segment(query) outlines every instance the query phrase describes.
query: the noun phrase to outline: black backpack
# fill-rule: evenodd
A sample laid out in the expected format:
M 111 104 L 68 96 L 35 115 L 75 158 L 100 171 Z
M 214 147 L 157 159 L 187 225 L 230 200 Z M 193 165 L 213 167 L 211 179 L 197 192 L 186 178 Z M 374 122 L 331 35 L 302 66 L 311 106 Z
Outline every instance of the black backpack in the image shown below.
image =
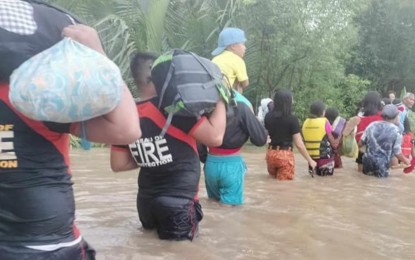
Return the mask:
M 167 121 L 162 131 L 161 136 L 163 136 L 171 122 L 173 115 L 199 118 L 203 115 L 211 113 L 214 109 L 218 101 L 222 98 L 228 103 L 231 92 L 226 86 L 223 76 L 218 66 L 209 60 L 192 53 L 192 52 L 176 49 L 160 56 L 154 63 L 152 70 L 152 81 L 154 82 L 159 99 L 158 107 L 168 113 Z

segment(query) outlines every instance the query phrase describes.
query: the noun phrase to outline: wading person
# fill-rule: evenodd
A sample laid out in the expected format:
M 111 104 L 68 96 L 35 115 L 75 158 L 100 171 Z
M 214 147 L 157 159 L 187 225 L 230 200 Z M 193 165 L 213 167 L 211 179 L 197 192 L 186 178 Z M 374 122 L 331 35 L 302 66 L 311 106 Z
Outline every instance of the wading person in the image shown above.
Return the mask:
M 137 208 L 140 220 L 144 229 L 156 229 L 160 239 L 177 240 L 192 240 L 198 235 L 198 224 L 201 220 L 203 215 L 198 199 L 198 188 L 200 177 L 200 165 L 196 142 L 211 146 L 217 146 L 221 144 L 225 130 L 226 122 L 226 109 L 223 101 L 219 101 L 211 114 L 199 118 L 174 115 L 164 135 L 160 135 L 170 117 L 163 108 L 159 108 L 160 100 L 163 95 L 163 86 L 167 86 L 167 91 L 173 90 L 174 79 L 166 83 L 172 62 L 172 58 L 167 55 L 161 55 L 156 61 L 149 56 L 143 55 L 137 59 L 136 68 L 132 68 L 132 72 L 140 90 L 155 88 L 156 96 L 148 95 L 136 104 L 140 114 L 139 118 L 143 133 L 142 137 L 128 146 L 113 146 L 111 150 L 111 166 L 113 171 L 122 171 L 140 168 L 138 183 Z M 149 65 L 155 62 L 151 71 Z M 193 78 L 191 74 L 186 76 Z
M 380 94 L 376 91 L 369 91 L 365 96 L 362 102 L 361 114 L 357 116 L 361 119 L 355 121 L 360 123 L 357 124 L 356 142 L 359 143 L 365 129 L 373 122 L 382 120 L 381 113 L 382 107 Z M 364 153 L 360 148 L 356 162 L 358 167 L 358 171 L 361 172 L 363 168 L 362 164 L 362 160 Z
M 366 145 L 366 151 L 362 158 L 363 168 L 363 173 L 367 175 L 372 175 L 376 177 L 388 177 L 389 173 L 390 161 L 394 155 L 405 164 L 409 165 L 411 161 L 402 154 L 401 149 L 402 136 L 399 130 L 399 110 L 395 105 L 389 104 L 383 108 L 381 115 L 383 120 L 374 122 L 366 128 L 359 142 L 359 146 Z
M 316 163 L 307 152 L 301 137 L 300 127 L 298 118 L 292 113 L 292 104 L 293 100 L 291 92 L 286 90 L 278 90 L 274 97 L 274 108 L 265 117 L 264 123 L 271 140 L 266 156 L 267 167 L 269 175 L 279 180 L 291 180 L 294 178 L 295 168 L 295 160 L 293 152 L 293 144 L 295 145 L 300 153 L 312 169 L 316 168 Z
M 415 96 L 413 93 L 407 92 L 403 97 L 401 103 L 397 104 L 397 106 L 400 112 L 400 124 L 404 126 L 404 122 L 407 117 L 410 110 L 413 106 L 415 102 Z M 404 132 L 407 132 L 411 129 L 405 129 Z
M 266 130 L 249 108 L 244 102 L 236 99 L 236 106 L 227 108 L 232 113 L 227 118 L 227 122 L 226 129 L 222 145 L 217 147 L 211 146 L 209 147 L 206 161 L 204 167 L 205 181 L 208 197 L 218 201 L 222 204 L 229 205 L 239 205 L 243 204 L 244 177 L 246 172 L 246 165 L 241 153 L 242 146 L 250 139 L 251 143 L 257 146 L 261 146 L 265 145 L 267 138 Z
M 325 113 L 326 117 L 329 121 L 332 127 L 332 134 L 335 139 L 338 140 L 339 144 L 337 148 L 333 148 L 334 152 L 334 161 L 335 163 L 334 168 L 343 168 L 340 152 L 342 144 L 341 142 L 342 138 L 342 134 L 345 126 L 346 124 L 346 120 L 340 116 L 339 117 L 339 113 L 337 109 L 333 107 L 328 107 Z
M 9 92 L 10 72 L 27 59 L 46 49 L 62 40 L 62 35 L 69 37 L 95 50 L 104 54 L 97 32 L 92 28 L 82 25 L 71 25 L 73 21 L 68 14 L 44 4 L 19 1 L 2 1 L 0 5 L 0 55 L 9 59 L 1 59 L 0 74 L 0 221 L 0 259 L 14 260 L 29 259 L 35 260 L 52 259 L 66 260 L 83 259 L 95 259 L 95 252 L 83 239 L 75 224 L 75 206 L 69 162 L 69 133 L 95 142 L 112 143 L 129 143 L 141 136 L 137 115 L 132 96 L 125 85 L 120 103 L 114 110 L 105 115 L 97 117 L 81 123 L 59 123 L 35 121 L 18 112 L 10 103 Z
M 302 129 L 302 134 L 307 151 L 313 160 L 317 161 L 316 172 L 317 175 L 322 176 L 333 175 L 334 171 L 334 151 L 338 146 L 338 141 L 332 136 L 332 128 L 329 122 L 325 116 L 325 104 L 321 101 L 314 101 L 310 107 L 310 117 L 305 120 Z
M 398 109 L 400 112 L 400 128 L 402 131 L 403 136 L 402 147 L 402 151 L 404 155 L 408 158 L 409 158 L 412 153 L 412 149 L 413 145 L 412 142 L 413 138 L 413 134 L 411 130 L 411 126 L 410 121 L 408 115 L 413 106 L 415 101 L 415 97 L 413 93 L 408 92 L 403 96 L 402 101 L 403 102 L 397 105 Z

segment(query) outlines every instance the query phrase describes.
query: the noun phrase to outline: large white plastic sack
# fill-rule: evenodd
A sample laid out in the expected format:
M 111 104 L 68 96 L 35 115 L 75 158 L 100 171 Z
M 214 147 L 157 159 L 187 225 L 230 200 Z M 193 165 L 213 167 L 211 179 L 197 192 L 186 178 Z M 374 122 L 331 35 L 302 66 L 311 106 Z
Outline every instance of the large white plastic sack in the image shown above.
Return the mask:
M 101 54 L 69 38 L 64 38 L 63 40 L 26 61 L 17 68 L 10 77 L 10 85 L 9 98 L 14 107 L 24 115 L 35 120 L 65 123 L 82 121 L 108 113 L 118 105 L 121 99 L 123 82 L 119 68 L 111 61 Z

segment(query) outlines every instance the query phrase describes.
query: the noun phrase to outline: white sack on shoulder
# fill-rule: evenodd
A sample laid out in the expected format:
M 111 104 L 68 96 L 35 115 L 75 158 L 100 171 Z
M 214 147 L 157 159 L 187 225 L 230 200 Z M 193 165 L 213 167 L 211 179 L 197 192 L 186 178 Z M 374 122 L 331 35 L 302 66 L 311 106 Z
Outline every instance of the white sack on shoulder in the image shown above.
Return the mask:
M 14 107 L 21 113 L 30 118 L 41 121 L 49 121 L 63 123 L 82 121 L 108 113 L 119 104 L 124 83 L 119 69 L 111 60 L 99 53 L 69 38 L 64 38 L 63 40 L 26 61 L 17 68 L 10 77 L 10 87 L 9 98 Z

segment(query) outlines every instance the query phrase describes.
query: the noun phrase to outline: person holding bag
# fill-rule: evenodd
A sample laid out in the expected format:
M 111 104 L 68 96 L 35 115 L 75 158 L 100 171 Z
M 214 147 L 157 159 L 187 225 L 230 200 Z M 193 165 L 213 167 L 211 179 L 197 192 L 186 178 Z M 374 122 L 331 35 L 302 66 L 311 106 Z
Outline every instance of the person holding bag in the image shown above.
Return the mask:
M 20 112 L 12 103 L 9 97 L 10 91 L 10 76 L 15 69 L 31 58 L 60 42 L 63 37 L 68 37 L 82 44 L 81 48 L 91 48 L 105 55 L 97 33 L 93 28 L 83 25 L 72 25 L 74 19 L 68 14 L 54 7 L 35 1 L 1 1 L 0 10 L 2 17 L 0 22 L 0 105 L 0 259 L 16 260 L 25 259 L 48 259 L 71 260 L 78 259 L 95 259 L 95 252 L 82 237 L 75 224 L 75 204 L 72 186 L 69 158 L 69 133 L 95 142 L 125 144 L 132 142 L 142 135 L 132 96 L 125 84 L 119 85 L 120 101 L 111 111 L 84 121 L 63 123 L 35 120 Z M 12 8 L 13 12 L 6 12 Z
M 332 127 L 332 133 L 333 137 L 339 141 L 339 146 L 335 149 L 334 150 L 334 164 L 335 162 L 334 168 L 343 168 L 340 151 L 341 151 L 342 143 L 342 139 L 343 135 L 342 134 L 346 124 L 346 120 L 343 117 L 339 116 L 339 113 L 337 109 L 333 107 L 330 107 L 326 109 L 325 115 L 326 117 L 329 121 Z

